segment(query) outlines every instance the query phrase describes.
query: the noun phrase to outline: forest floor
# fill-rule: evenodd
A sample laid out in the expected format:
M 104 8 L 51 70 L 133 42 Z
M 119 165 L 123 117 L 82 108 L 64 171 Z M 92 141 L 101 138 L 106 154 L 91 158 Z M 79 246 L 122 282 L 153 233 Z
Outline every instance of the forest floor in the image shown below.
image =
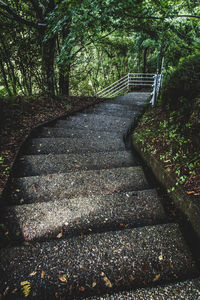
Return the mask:
M 47 122 L 60 117 L 82 109 L 99 102 L 103 100 L 98 98 L 90 97 L 78 97 L 50 98 L 38 96 L 30 97 L 25 97 L 17 96 L 19 97 L 7 98 L 1 98 L 0 101 L 0 193 L 2 192 L 7 182 L 12 164 L 26 136 L 30 134 L 31 130 L 43 122 Z
M 172 109 L 170 110 L 165 107 L 159 106 L 150 109 L 146 111 L 140 120 L 135 131 L 134 132 L 133 137 L 137 142 L 142 143 L 143 150 L 152 154 L 164 167 L 168 173 L 175 177 L 176 181 L 176 185 L 181 185 L 187 194 L 196 200 L 200 200 L 200 118 L 199 120 L 200 112 L 200 100 L 196 99 L 193 103 L 192 106 L 187 109 Z M 168 191 L 168 193 L 172 193 L 175 189 L 175 187 Z

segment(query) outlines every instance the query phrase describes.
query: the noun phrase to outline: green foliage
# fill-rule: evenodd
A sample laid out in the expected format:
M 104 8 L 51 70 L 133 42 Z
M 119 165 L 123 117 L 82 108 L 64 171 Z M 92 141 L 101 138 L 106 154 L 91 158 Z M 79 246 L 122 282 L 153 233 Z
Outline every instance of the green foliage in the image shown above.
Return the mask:
M 10 168 L 8 167 L 7 166 L 3 172 L 3 174 L 8 175 L 10 172 Z
M 171 73 L 165 81 L 162 90 L 162 104 L 166 106 L 167 104 L 171 107 L 175 107 L 180 105 L 180 104 L 184 105 L 185 104 L 190 105 L 189 102 L 196 97 L 200 96 L 200 53 L 196 54 L 180 60 L 177 68 L 173 71 Z
M 37 93 L 66 94 L 70 85 L 71 94 L 87 94 L 92 95 L 128 72 L 155 72 L 161 60 L 156 58 L 165 56 L 165 67 L 167 71 L 176 66 L 181 57 L 185 57 L 199 50 L 200 39 L 199 20 L 194 18 L 175 18 L 179 14 L 191 14 L 198 15 L 200 11 L 197 1 L 147 0 L 140 1 L 136 0 L 98 0 L 38 1 L 13 0 L 7 2 L 12 10 L 6 10 L 5 6 L 0 5 L 0 24 L 1 28 L 0 39 L 0 95 L 31 95 Z M 9 12 L 13 10 L 15 15 Z

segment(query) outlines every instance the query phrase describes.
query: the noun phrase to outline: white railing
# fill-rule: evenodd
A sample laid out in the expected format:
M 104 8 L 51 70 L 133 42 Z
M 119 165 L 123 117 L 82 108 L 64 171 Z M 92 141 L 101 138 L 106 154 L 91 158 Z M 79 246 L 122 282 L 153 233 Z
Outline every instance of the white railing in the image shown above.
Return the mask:
M 102 90 L 95 95 L 96 97 L 100 97 L 104 98 L 117 96 L 117 95 L 121 94 L 125 94 L 125 92 L 128 92 L 130 88 L 139 87 L 151 87 L 153 91 L 152 90 L 152 95 L 151 104 L 154 105 L 161 86 L 161 76 L 160 74 L 148 73 L 128 73 L 128 74 L 118 80 L 112 84 Z

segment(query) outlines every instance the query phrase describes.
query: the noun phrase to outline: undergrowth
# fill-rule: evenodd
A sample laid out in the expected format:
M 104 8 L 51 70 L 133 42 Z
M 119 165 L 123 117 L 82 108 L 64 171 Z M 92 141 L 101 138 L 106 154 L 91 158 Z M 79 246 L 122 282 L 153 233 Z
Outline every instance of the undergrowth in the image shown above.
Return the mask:
M 134 139 L 143 145 L 143 150 L 151 153 L 156 156 L 157 160 L 160 160 L 168 172 L 174 175 L 176 179 L 176 185 L 182 185 L 185 189 L 187 193 L 199 199 L 200 193 L 200 147 L 199 143 L 200 137 L 200 121 L 199 117 L 200 113 L 200 99 L 197 99 L 188 106 L 184 105 L 178 110 L 171 110 L 167 107 L 159 106 L 152 108 L 144 114 L 137 127 L 134 133 Z M 171 190 L 167 192 L 171 192 L 175 187 Z

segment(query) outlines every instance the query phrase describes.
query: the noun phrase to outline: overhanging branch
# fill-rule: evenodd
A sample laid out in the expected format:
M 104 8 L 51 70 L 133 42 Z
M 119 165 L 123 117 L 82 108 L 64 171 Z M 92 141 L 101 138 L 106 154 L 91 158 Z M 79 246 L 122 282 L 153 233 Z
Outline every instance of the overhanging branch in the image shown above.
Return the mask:
M 30 27 L 34 27 L 37 28 L 39 26 L 46 26 L 46 24 L 40 23 L 35 23 L 22 18 L 21 16 L 17 14 L 15 10 L 14 10 L 7 4 L 1 0 L 0 1 L 0 8 L 1 8 L 7 12 L 11 17 L 12 15 L 13 20 L 17 21 L 19 23 L 26 25 Z

